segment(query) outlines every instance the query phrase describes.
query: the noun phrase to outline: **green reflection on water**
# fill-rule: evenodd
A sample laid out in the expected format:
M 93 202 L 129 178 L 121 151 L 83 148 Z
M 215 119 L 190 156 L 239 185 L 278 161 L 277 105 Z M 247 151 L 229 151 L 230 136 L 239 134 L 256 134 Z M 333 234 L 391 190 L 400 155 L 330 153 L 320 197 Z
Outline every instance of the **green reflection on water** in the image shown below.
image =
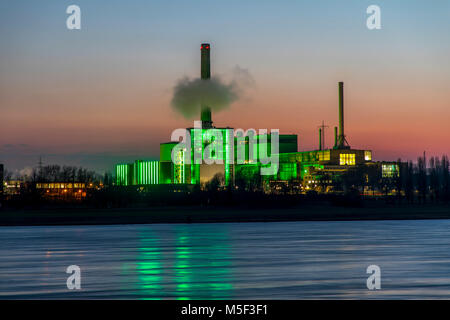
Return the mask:
M 231 277 L 230 268 L 230 249 L 227 235 L 224 231 L 217 229 L 208 230 L 206 234 L 200 235 L 192 232 L 189 226 L 180 226 L 177 230 L 176 246 L 175 251 L 176 260 L 175 267 L 175 279 L 177 283 L 176 289 L 177 299 L 226 299 L 230 297 L 233 287 L 229 282 Z
M 161 256 L 158 240 L 148 235 L 140 238 L 142 246 L 139 250 L 139 254 L 136 266 L 138 273 L 138 281 L 141 292 L 143 293 L 146 299 L 156 300 L 160 299 L 159 294 L 161 291 L 162 287 L 160 283 L 162 279 L 161 273 L 162 269 Z
M 136 270 L 138 278 L 138 290 L 143 299 L 158 299 L 165 298 L 182 300 L 189 299 L 230 299 L 233 288 L 231 281 L 231 261 L 230 248 L 228 235 L 223 227 L 214 226 L 206 231 L 203 227 L 199 232 L 195 226 L 187 225 L 178 225 L 160 235 L 148 229 L 139 235 L 140 246 L 137 257 Z

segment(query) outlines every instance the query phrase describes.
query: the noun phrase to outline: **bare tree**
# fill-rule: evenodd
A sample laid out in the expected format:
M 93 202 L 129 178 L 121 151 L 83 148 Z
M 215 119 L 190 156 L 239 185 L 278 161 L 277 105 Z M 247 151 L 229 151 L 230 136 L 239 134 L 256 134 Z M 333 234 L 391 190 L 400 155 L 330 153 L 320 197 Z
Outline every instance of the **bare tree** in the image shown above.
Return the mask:
M 426 160 L 425 155 L 423 157 L 419 157 L 418 159 L 416 171 L 418 189 L 420 197 L 420 199 L 424 204 L 426 201 L 426 197 L 428 189 L 427 176 Z
M 450 200 L 450 169 L 449 160 L 448 158 L 446 155 L 442 156 L 441 165 L 441 176 L 442 182 L 441 189 L 442 187 L 441 195 L 443 199 L 446 203 Z

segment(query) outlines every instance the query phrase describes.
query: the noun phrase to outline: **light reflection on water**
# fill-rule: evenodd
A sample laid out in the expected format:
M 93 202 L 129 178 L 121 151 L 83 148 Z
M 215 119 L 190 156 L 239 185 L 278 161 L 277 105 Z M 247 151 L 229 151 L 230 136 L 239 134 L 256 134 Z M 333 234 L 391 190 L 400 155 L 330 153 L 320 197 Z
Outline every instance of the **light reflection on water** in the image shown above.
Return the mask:
M 271 299 L 332 298 L 343 299 L 364 298 L 450 298 L 450 220 L 434 220 L 430 221 L 390 221 L 312 222 L 203 224 L 36 227 L 0 227 L 0 298 L 61 298 L 200 299 Z M 382 290 L 374 292 L 366 289 L 366 267 L 371 264 L 380 265 L 382 273 Z M 73 291 L 66 288 L 66 267 L 73 264 L 80 265 L 82 272 L 81 291 Z
M 140 242 L 136 262 L 127 264 L 136 266 L 127 269 L 126 275 L 132 277 L 135 273 L 137 277 L 136 288 L 137 295 L 141 295 L 146 299 L 160 299 L 164 297 L 176 298 L 181 300 L 202 297 L 210 299 L 225 298 L 229 297 L 232 286 L 228 283 L 230 275 L 229 268 L 230 258 L 229 253 L 228 238 L 222 229 L 215 225 L 210 230 L 203 234 L 193 234 L 194 229 L 181 225 L 176 225 L 170 230 L 165 230 L 165 236 L 164 243 L 161 242 L 159 235 L 151 230 L 144 230 L 137 234 Z

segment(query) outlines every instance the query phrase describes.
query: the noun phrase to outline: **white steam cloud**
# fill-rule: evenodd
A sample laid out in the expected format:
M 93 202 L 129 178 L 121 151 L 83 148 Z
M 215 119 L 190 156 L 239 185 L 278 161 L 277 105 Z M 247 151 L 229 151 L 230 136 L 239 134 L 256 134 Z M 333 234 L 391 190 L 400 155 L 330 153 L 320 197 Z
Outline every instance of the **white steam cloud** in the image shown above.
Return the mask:
M 227 108 L 242 97 L 246 89 L 254 86 L 254 80 L 247 70 L 237 66 L 233 69 L 232 76 L 232 80 L 227 83 L 217 76 L 207 80 L 203 80 L 199 78 L 191 79 L 187 77 L 178 80 L 175 86 L 171 104 L 175 110 L 188 119 L 199 117 L 202 106 L 208 106 L 214 112 L 220 111 Z

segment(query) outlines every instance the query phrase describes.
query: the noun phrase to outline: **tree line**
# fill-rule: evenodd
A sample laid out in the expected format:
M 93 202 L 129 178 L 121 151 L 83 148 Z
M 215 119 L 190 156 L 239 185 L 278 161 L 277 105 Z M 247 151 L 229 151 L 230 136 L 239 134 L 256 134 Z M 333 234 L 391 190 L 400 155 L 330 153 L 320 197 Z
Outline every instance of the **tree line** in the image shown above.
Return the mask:
M 44 183 L 61 182 L 69 182 L 92 183 L 103 181 L 104 177 L 94 171 L 81 167 L 74 166 L 46 165 L 31 169 L 27 172 L 24 172 L 25 170 L 14 175 L 11 171 L 5 170 L 4 179 L 6 181 L 14 179 L 19 181 L 36 183 L 40 182 Z
M 423 202 L 430 201 L 435 202 L 442 201 L 446 202 L 450 201 L 450 166 L 448 157 L 445 155 L 441 157 L 431 157 L 427 162 L 426 155 L 417 158 L 416 164 L 411 161 L 403 162 L 399 159 L 396 163 L 398 171 L 391 176 L 383 176 L 380 166 L 362 166 L 348 172 L 342 176 L 341 182 L 343 190 L 353 188 L 362 191 L 366 187 L 373 191 L 377 190 L 386 196 L 394 194 L 399 199 L 405 199 L 409 202 Z

